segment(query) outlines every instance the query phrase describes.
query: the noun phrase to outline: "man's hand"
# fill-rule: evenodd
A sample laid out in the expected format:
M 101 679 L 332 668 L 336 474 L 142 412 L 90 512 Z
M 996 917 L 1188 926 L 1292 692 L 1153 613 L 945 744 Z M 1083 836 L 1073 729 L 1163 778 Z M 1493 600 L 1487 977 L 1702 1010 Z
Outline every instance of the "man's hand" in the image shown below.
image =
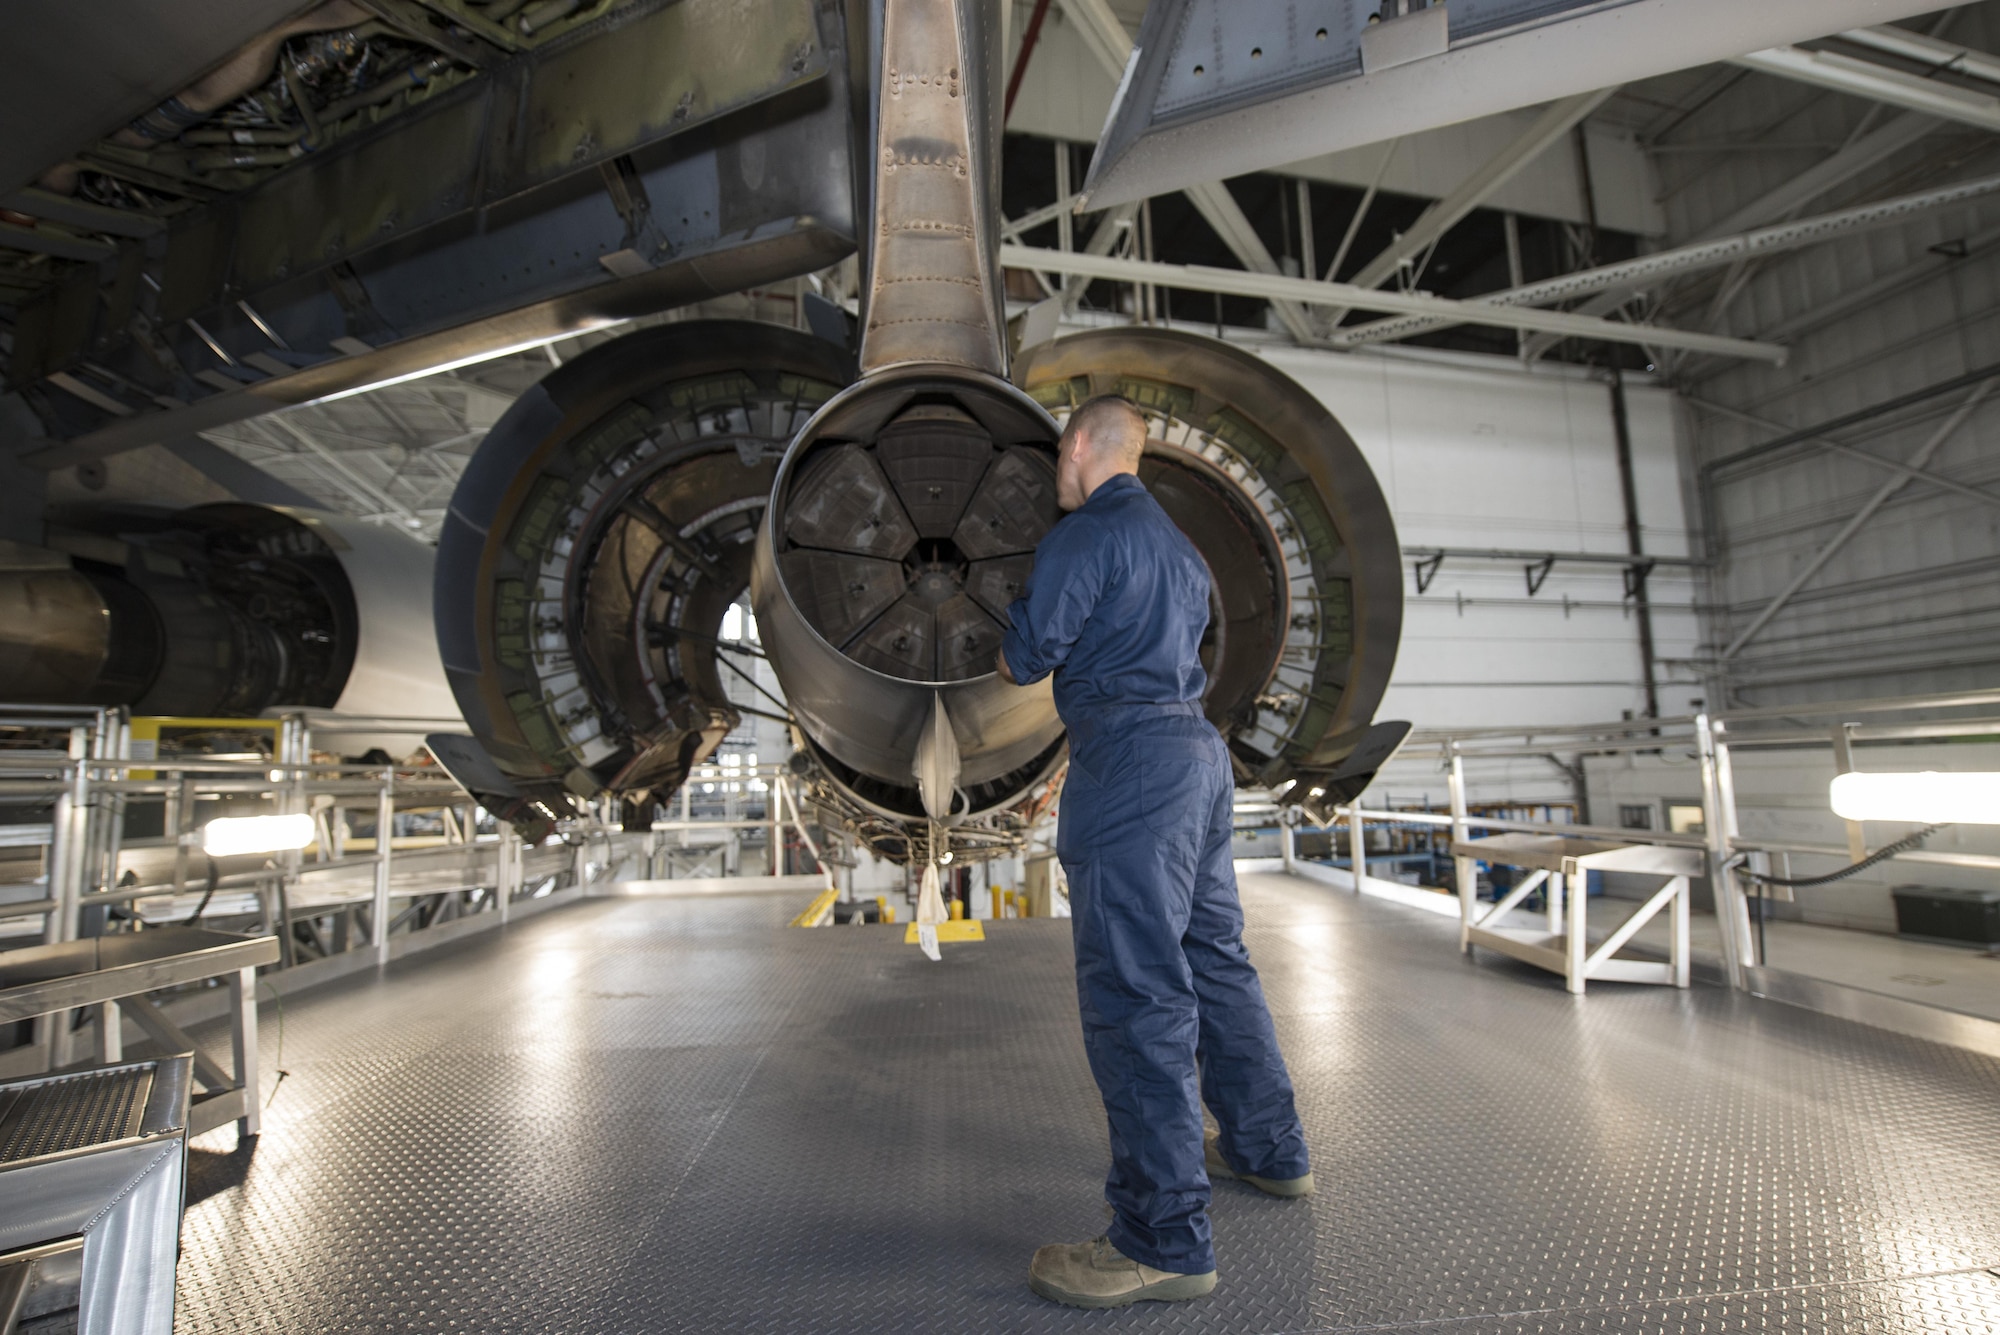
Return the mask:
M 996 670 L 1001 679 L 1009 684 L 1017 684 L 1003 650 L 996 651 Z

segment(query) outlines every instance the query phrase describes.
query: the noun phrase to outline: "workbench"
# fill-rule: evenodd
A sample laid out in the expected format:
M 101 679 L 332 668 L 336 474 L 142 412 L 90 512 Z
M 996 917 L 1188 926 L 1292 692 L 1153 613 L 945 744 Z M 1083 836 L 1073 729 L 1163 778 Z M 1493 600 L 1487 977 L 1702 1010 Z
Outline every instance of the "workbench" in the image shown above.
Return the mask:
M 1589 979 L 1670 985 L 1686 989 L 1690 980 L 1690 880 L 1704 872 L 1704 857 L 1700 849 L 1638 843 L 1626 844 L 1554 835 L 1510 833 L 1452 842 L 1461 906 L 1461 951 L 1484 947 L 1562 975 L 1570 992 L 1582 994 Z M 1663 884 L 1593 949 L 1587 936 L 1588 872 L 1611 871 L 1661 877 Z M 1669 957 L 1666 962 L 1620 958 L 1618 953 L 1647 922 L 1666 908 L 1672 912 Z M 1478 860 L 1531 872 L 1488 908 L 1477 897 L 1475 864 Z M 1501 926 L 1501 920 L 1539 887 L 1546 888 L 1546 924 L 1539 928 Z

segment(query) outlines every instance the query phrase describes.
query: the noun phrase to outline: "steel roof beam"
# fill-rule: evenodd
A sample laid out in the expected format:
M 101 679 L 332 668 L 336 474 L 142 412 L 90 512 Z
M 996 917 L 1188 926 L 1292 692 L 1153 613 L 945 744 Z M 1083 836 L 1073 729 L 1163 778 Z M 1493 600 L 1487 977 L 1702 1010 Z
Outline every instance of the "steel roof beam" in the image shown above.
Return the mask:
M 1131 228 L 1138 216 L 1139 204 L 1117 205 L 1104 212 L 1085 245 L 1083 253 L 1092 256 L 1108 256 L 1123 234 Z M 1088 282 L 1066 283 L 1061 295 L 1062 309 L 1065 313 L 1074 313 L 1080 304 L 1088 286 Z
M 1618 323 L 1564 312 L 1456 301 L 1427 294 L 1367 290 L 1347 284 L 1193 265 L 1179 265 L 1009 245 L 1001 246 L 1001 264 L 1006 267 L 1154 285 L 1326 307 L 1365 309 L 1429 315 L 1446 322 L 1557 332 L 1561 335 L 1691 350 L 1782 365 L 1788 355 L 1782 346 L 1650 325 Z
M 1183 192 L 1246 270 L 1267 275 L 1282 275 L 1283 271 L 1225 184 L 1218 181 L 1189 187 Z M 1303 343 L 1317 341 L 1318 334 L 1304 310 L 1297 302 L 1273 299 L 1272 310 L 1294 340 Z
M 1939 127 L 1937 118 L 1917 112 L 1906 112 L 1709 227 L 1695 238 L 1699 242 L 1758 227 L 1795 215 L 1806 204 L 1847 183 Z M 1631 288 L 1609 290 L 1580 306 L 1578 314 L 1604 315 L 1629 300 Z M 1525 346 L 1522 353 L 1530 362 L 1544 354 L 1557 340 L 1538 336 Z
M 1897 225 L 1936 210 L 2000 193 L 2000 174 L 1937 189 L 1704 242 L 1537 282 L 1472 300 L 1466 304 L 1541 305 L 1602 292 L 1615 292 L 1621 301 L 1632 292 L 1654 282 L 1763 255 L 1792 250 L 1838 237 Z M 1399 317 L 1341 331 L 1334 340 L 1339 347 L 1387 341 L 1446 327 L 1437 321 L 1416 317 Z M 1603 314 L 1586 306 L 1578 313 Z
M 1900 27 L 1882 25 L 1839 33 L 1840 40 L 1928 66 L 1936 73 L 1958 73 L 2000 85 L 2000 57 Z
M 1739 66 L 1992 131 L 2000 131 L 2000 96 L 1946 83 L 1837 52 L 1789 47 L 1781 47 L 1745 54 L 1732 61 Z
M 1412 225 L 1347 281 L 1372 289 L 1394 275 L 1402 264 L 1421 255 L 1557 141 L 1563 138 L 1618 90 L 1615 86 L 1574 95 L 1550 104 L 1523 134 L 1476 169 L 1449 195 L 1432 204 Z

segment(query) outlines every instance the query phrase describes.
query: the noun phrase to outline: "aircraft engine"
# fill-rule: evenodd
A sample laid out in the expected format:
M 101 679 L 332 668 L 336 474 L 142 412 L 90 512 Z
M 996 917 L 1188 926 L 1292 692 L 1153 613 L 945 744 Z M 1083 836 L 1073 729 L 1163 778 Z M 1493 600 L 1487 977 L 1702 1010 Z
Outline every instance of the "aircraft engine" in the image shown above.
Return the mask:
M 61 704 L 129 705 L 139 715 L 250 716 L 281 706 L 328 710 L 351 716 L 438 719 L 457 713 L 439 667 L 429 603 L 430 548 L 406 533 L 323 512 L 223 502 L 180 510 L 108 509 L 69 517 L 46 549 L 7 544 L 0 559 L 0 639 L 0 695 L 12 701 Z M 420 731 L 340 736 L 344 746 L 414 749 Z
M 915 857 L 940 828 L 1004 839 L 1026 828 L 1013 816 L 1061 770 L 1066 744 L 1048 681 L 1023 690 L 998 679 L 994 656 L 1040 539 L 1057 520 L 1054 449 L 1064 417 L 1093 393 L 1122 392 L 1141 406 L 1153 430 L 1141 476 L 1208 561 L 1215 591 L 1204 649 L 1208 714 L 1229 741 L 1241 782 L 1295 786 L 1310 809 L 1342 800 L 1399 738 L 1368 727 L 1393 665 L 1402 609 L 1400 553 L 1386 503 L 1358 449 L 1324 406 L 1269 363 L 1212 339 L 1151 328 L 1095 330 L 1022 351 L 1012 362 L 997 259 L 996 7 L 971 0 L 886 0 L 877 6 L 869 185 L 856 350 L 785 328 L 715 320 L 661 326 L 606 344 L 556 370 L 493 428 L 461 482 L 440 542 L 437 602 L 443 658 L 468 722 L 509 788 L 552 807 L 571 797 L 666 798 L 741 719 L 721 685 L 730 662 L 716 639 L 722 615 L 747 587 L 822 819 L 844 824 L 888 856 Z

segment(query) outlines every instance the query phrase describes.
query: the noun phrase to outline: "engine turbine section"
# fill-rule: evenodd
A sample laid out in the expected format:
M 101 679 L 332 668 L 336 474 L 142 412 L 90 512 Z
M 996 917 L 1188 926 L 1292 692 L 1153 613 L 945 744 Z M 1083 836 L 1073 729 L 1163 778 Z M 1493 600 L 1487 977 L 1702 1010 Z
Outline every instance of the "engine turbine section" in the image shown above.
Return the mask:
M 753 546 L 781 457 L 801 427 L 853 377 L 851 357 L 829 342 L 798 331 L 743 321 L 690 321 L 638 331 L 571 359 L 519 399 L 490 431 L 462 477 L 440 536 L 436 591 L 437 633 L 446 671 L 469 726 L 511 793 L 560 816 L 574 799 L 612 793 L 643 809 L 668 796 L 742 718 L 722 686 L 732 667 L 717 648 L 722 619 L 749 582 Z
M 439 666 L 427 589 L 431 549 L 407 534 L 327 513 L 223 502 L 179 510 L 104 510 L 63 516 L 46 550 L 10 544 L 0 558 L 0 697 L 27 702 L 130 705 L 136 713 L 236 718 L 279 707 L 322 709 L 355 716 L 447 718 L 457 712 Z M 415 746 L 416 731 L 341 738 L 354 749 Z
M 780 469 L 752 568 L 753 603 L 764 640 L 801 729 L 829 774 L 864 805 L 889 818 L 950 820 L 1008 804 L 1054 768 L 1064 744 L 1048 681 L 1023 690 L 1000 681 L 994 666 L 1010 604 L 1024 589 L 1036 545 L 1056 520 L 1055 424 L 1034 401 L 1007 383 L 939 366 L 878 373 L 834 398 L 807 424 Z

